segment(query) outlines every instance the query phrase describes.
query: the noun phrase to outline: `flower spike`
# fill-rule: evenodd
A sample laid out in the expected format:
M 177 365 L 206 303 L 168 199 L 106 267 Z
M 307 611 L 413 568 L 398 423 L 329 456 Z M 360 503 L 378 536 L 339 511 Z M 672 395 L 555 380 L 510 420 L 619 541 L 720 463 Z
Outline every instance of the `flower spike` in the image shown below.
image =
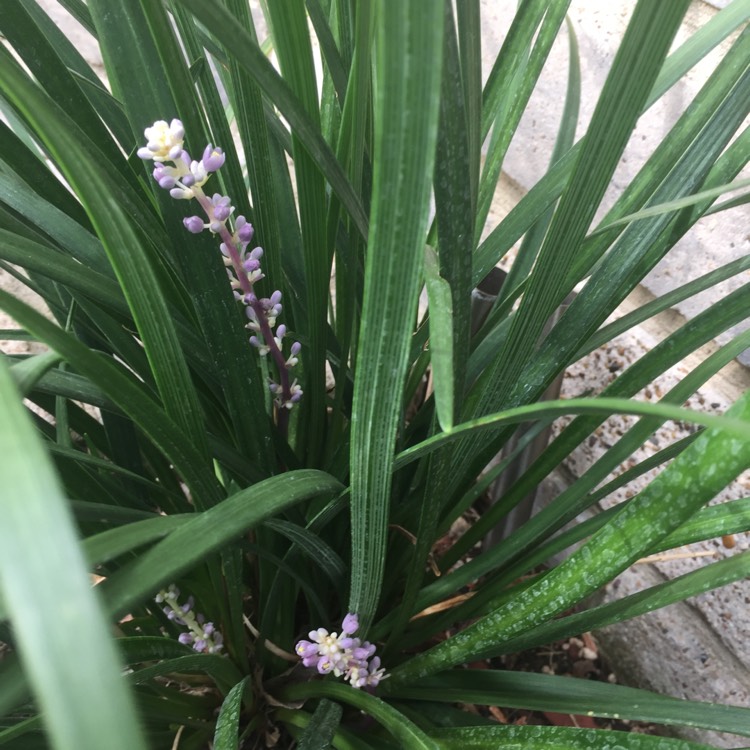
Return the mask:
M 212 622 L 205 622 L 205 618 L 202 614 L 193 612 L 194 602 L 193 596 L 189 596 L 187 602 L 183 604 L 179 603 L 179 590 L 173 583 L 168 589 L 160 591 L 155 598 L 155 603 L 164 604 L 163 610 L 167 618 L 179 625 L 188 628 L 178 636 L 178 641 L 185 645 L 191 645 L 195 651 L 200 653 L 217 654 L 223 649 L 223 638 Z
M 138 149 L 137 154 L 141 159 L 154 161 L 153 177 L 162 189 L 168 190 L 173 198 L 180 200 L 197 200 L 206 216 L 190 216 L 182 221 L 187 231 L 197 234 L 207 229 L 221 238 L 220 248 L 235 297 L 245 306 L 249 322 L 247 326 L 253 333 L 249 340 L 262 356 L 269 356 L 274 361 L 278 374 L 279 382 L 270 381 L 269 388 L 273 394 L 279 428 L 285 432 L 289 410 L 303 397 L 302 388 L 290 376 L 289 371 L 298 364 L 301 345 L 293 341 L 288 357 L 283 352 L 283 341 L 287 333 L 286 326 L 275 324 L 282 311 L 280 290 L 274 291 L 270 298 L 259 298 L 255 293 L 254 284 L 264 278 L 261 266 L 262 248 L 247 249 L 255 233 L 252 226 L 242 214 L 233 218 L 233 229 L 230 224 L 234 211 L 230 197 L 215 193 L 210 197 L 202 190 L 209 177 L 223 166 L 226 157 L 222 149 L 211 144 L 206 146 L 199 161 L 193 160 L 184 148 L 184 128 L 180 120 L 173 118 L 169 124 L 164 120 L 159 120 L 145 130 L 146 145 Z

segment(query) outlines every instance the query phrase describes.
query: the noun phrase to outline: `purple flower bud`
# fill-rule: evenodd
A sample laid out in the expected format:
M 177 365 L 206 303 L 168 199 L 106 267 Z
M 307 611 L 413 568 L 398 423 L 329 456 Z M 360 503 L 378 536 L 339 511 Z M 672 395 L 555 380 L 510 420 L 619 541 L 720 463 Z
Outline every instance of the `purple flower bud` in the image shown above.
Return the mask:
M 183 184 L 187 187 L 194 185 L 196 181 L 194 176 L 191 173 L 186 175 L 182 176 L 181 180 Z
M 281 296 L 280 292 L 275 292 L 271 298 L 264 298 L 261 300 L 261 304 L 272 327 L 275 323 L 275 318 L 280 315 L 282 308 L 281 304 L 278 301 Z M 273 301 L 275 297 L 277 301 Z
M 296 356 L 300 352 L 302 347 L 300 342 L 296 341 L 292 344 L 290 352 L 292 356 Z M 343 632 L 356 632 L 356 628 L 353 630 L 349 631 L 345 629 Z
M 217 193 L 212 196 L 211 201 L 214 208 L 214 217 L 220 221 L 225 221 L 231 214 L 234 208 L 231 204 L 230 198 Z
M 217 220 L 223 222 L 228 218 L 231 213 L 231 206 L 226 206 L 222 205 L 217 207 L 214 212 L 214 215 Z
M 221 148 L 214 148 L 212 144 L 208 144 L 203 153 L 202 160 L 201 160 L 206 171 L 210 173 L 218 170 L 224 163 L 226 158 Z
M 257 248 L 253 249 L 249 255 L 249 257 L 253 259 L 258 260 L 262 257 L 264 250 L 260 247 L 255 247 Z
M 235 224 L 239 241 L 245 244 L 251 242 L 254 232 L 253 226 L 248 222 L 244 216 L 241 215 L 237 217 Z
M 283 339 L 287 332 L 286 327 L 283 323 L 277 327 L 276 332 L 276 337 L 280 339 Z
M 292 368 L 297 365 L 299 361 L 298 356 L 301 347 L 298 342 L 294 342 L 291 348 L 290 356 L 286 360 L 285 364 L 288 369 Z
M 261 348 L 261 344 L 257 336 L 254 335 L 249 338 L 249 343 L 253 346 L 257 348 Z
M 308 657 L 314 654 L 318 655 L 318 645 L 309 641 L 305 640 L 301 640 L 296 644 L 295 649 L 296 653 L 301 657 Z
M 197 652 L 201 652 L 205 651 L 207 646 L 207 642 L 203 639 L 197 639 L 193 645 L 193 649 Z
M 357 615 L 353 613 L 348 613 L 345 617 L 342 623 L 342 633 L 350 635 L 356 632 L 359 628 L 359 624 Z M 292 347 L 292 353 L 294 354 L 298 352 L 300 347 L 299 343 L 295 342 Z M 296 345 L 298 351 L 294 351 Z
M 202 232 L 205 227 L 204 223 L 199 216 L 191 216 L 183 219 L 183 223 L 187 230 L 195 234 Z
M 152 173 L 153 177 L 162 189 L 172 189 L 176 184 L 176 180 L 166 169 L 162 163 L 158 163 Z
M 366 641 L 365 643 L 353 649 L 352 650 L 352 655 L 357 661 L 364 662 L 375 653 L 376 647 Z
M 207 637 L 211 636 L 215 631 L 215 627 L 212 622 L 208 622 L 203 629 L 204 636 Z M 205 619 L 201 617 L 197 618 L 202 625 L 202 620 Z
M 183 632 L 178 637 L 178 641 L 184 645 L 190 645 L 194 640 L 194 635 L 190 632 Z

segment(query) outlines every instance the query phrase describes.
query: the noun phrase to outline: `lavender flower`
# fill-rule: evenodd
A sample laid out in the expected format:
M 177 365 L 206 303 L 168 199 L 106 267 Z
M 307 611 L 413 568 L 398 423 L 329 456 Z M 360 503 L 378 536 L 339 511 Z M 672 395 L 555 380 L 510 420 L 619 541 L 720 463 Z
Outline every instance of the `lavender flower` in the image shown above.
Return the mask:
M 174 119 L 169 124 L 161 119 L 144 131 L 147 141 L 146 146 L 139 148 L 136 154 L 142 159 L 156 162 L 153 172 L 154 180 L 175 199 L 186 200 L 196 199 L 204 211 L 206 220 L 198 216 L 190 216 L 182 221 L 189 232 L 197 234 L 207 229 L 221 239 L 220 248 L 235 297 L 245 306 L 248 319 L 246 326 L 252 333 L 249 340 L 262 356 L 270 355 L 276 366 L 278 382 L 270 378 L 269 389 L 274 396 L 279 427 L 285 430 L 288 419 L 288 413 L 303 395 L 300 385 L 290 377 L 290 370 L 298 364 L 299 342 L 292 342 L 289 357 L 283 353 L 284 341 L 287 334 L 286 326 L 275 324 L 282 311 L 281 292 L 276 289 L 269 298 L 258 298 L 253 285 L 264 277 L 260 261 L 264 251 L 259 247 L 248 249 L 254 233 L 252 226 L 242 214 L 233 218 L 233 229 L 229 223 L 235 213 L 230 197 L 215 193 L 209 198 L 202 188 L 212 174 L 220 169 L 226 159 L 222 149 L 209 144 L 205 147 L 200 161 L 193 160 L 184 148 L 184 128 L 180 120 Z
M 204 152 L 201 160 L 207 172 L 214 172 L 223 166 L 225 160 L 225 156 L 221 148 L 214 148 L 212 144 L 208 144 Z
M 167 605 L 162 608 L 166 616 L 175 623 L 189 628 L 178 636 L 178 641 L 185 645 L 192 645 L 193 649 L 200 653 L 216 654 L 220 652 L 223 646 L 223 638 L 212 622 L 205 622 L 205 618 L 202 614 L 193 612 L 194 602 L 193 596 L 189 596 L 186 603 L 180 604 L 178 599 L 181 592 L 173 583 L 168 589 L 160 591 L 155 598 L 156 603 Z
M 198 234 L 204 230 L 207 226 L 200 217 L 196 216 L 193 216 L 183 219 L 183 223 L 186 229 L 192 233 Z
M 322 627 L 308 633 L 309 640 L 300 640 L 296 645 L 295 650 L 305 667 L 315 667 L 320 674 L 332 673 L 337 677 L 343 676 L 355 688 L 374 688 L 384 679 L 388 677 L 384 669 L 380 667 L 380 658 L 375 656 L 376 646 L 353 636 L 359 627 L 357 614 L 348 613 L 342 622 L 341 634 L 330 633 Z

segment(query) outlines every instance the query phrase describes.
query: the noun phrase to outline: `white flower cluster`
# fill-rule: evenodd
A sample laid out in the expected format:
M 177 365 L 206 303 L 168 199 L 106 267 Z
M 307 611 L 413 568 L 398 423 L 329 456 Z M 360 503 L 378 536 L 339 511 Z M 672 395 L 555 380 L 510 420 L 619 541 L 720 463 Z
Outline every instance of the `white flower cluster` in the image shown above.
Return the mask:
M 306 667 L 316 667 L 319 673 L 324 674 L 333 673 L 336 677 L 343 676 L 354 688 L 375 687 L 388 676 L 380 665 L 380 658 L 374 655 L 377 647 L 367 641 L 363 642 L 358 638 L 352 637 L 359 627 L 357 615 L 349 612 L 343 620 L 340 634 L 330 633 L 323 627 L 308 633 L 310 640 L 300 640 L 296 645 L 295 650 Z

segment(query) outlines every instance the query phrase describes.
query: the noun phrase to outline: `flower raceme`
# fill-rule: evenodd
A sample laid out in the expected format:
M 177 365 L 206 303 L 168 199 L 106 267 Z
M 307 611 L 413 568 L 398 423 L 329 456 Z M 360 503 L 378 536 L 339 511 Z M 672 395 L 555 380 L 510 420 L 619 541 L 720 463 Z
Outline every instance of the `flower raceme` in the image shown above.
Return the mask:
M 210 176 L 221 168 L 225 160 L 223 150 L 208 143 L 199 161 L 193 160 L 184 148 L 184 128 L 180 120 L 174 119 L 169 123 L 162 120 L 145 129 L 146 145 L 138 149 L 137 154 L 141 159 L 154 161 L 153 177 L 160 187 L 169 191 L 172 197 L 179 200 L 197 200 L 206 217 L 194 215 L 183 220 L 185 228 L 193 234 L 207 230 L 221 238 L 220 248 L 235 298 L 243 304 L 248 321 L 246 326 L 252 333 L 249 340 L 262 356 L 271 356 L 278 372 L 278 382 L 271 380 L 269 385 L 279 416 L 279 425 L 286 425 L 286 413 L 302 398 L 302 390 L 296 380 L 291 380 L 289 371 L 298 363 L 298 356 L 301 346 L 298 341 L 292 344 L 288 355 L 283 354 L 283 340 L 288 332 L 285 325 L 275 325 L 282 310 L 280 290 L 274 291 L 270 298 L 258 298 L 253 285 L 264 277 L 261 267 L 262 247 L 249 248 L 254 232 L 252 226 L 242 214 L 235 217 L 230 197 L 216 193 L 209 197 L 202 189 Z
M 178 599 L 180 593 L 176 586 L 172 585 L 167 589 L 160 591 L 154 599 L 157 603 L 166 605 L 163 610 L 167 618 L 179 625 L 186 626 L 187 630 L 179 635 L 178 640 L 185 645 L 192 645 L 193 649 L 200 653 L 216 654 L 220 652 L 223 646 L 223 638 L 212 622 L 207 622 L 202 614 L 193 612 L 194 603 L 193 596 L 189 597 L 185 604 L 180 604 Z
M 376 649 L 374 645 L 353 636 L 359 627 L 357 615 L 349 612 L 343 620 L 340 634 L 330 633 L 323 627 L 309 632 L 308 636 L 310 640 L 300 640 L 296 645 L 295 650 L 305 667 L 316 667 L 318 672 L 322 674 L 332 673 L 338 677 L 343 676 L 355 688 L 369 687 L 373 688 L 388 676 L 380 665 L 380 657 L 374 656 Z

